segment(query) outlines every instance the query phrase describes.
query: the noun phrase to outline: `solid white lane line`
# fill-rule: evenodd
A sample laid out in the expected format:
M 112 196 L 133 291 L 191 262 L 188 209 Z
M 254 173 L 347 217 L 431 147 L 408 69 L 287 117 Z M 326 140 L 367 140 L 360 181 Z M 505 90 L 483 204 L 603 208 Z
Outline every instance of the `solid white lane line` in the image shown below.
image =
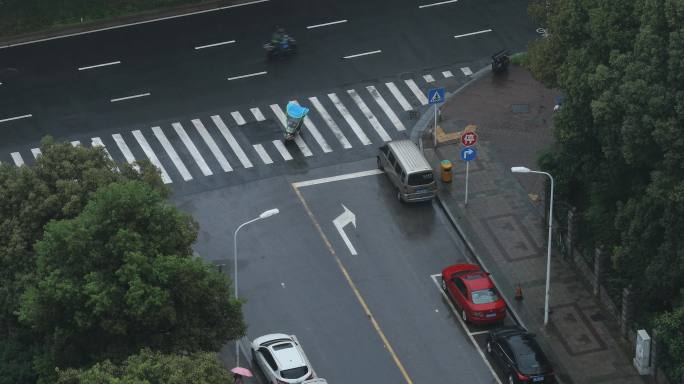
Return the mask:
M 444 1 L 421 5 L 417 8 L 421 9 L 436 6 L 457 2 L 459 0 L 448 0 Z
M 111 62 L 89 66 L 79 67 L 78 70 L 80 71 L 97 68 L 108 66 L 116 65 L 121 63 L 121 61 L 115 61 Z
M 224 172 L 229 172 L 233 170 L 228 161 L 223 154 L 220 149 L 203 124 L 200 119 L 193 119 L 192 122 L 194 126 L 209 148 L 212 153 L 215 157 L 221 166 Z
M 322 27 L 338 24 L 343 23 L 345 23 L 349 20 L 343 19 L 345 20 L 339 20 L 331 22 L 319 24 L 308 26 L 305 28 L 310 29 Z
M 473 74 L 472 70 L 468 67 L 462 67 L 460 69 L 465 76 L 469 76 Z
M 32 117 L 32 114 L 28 114 L 26 115 L 18 116 L 9 118 L 1 119 L 0 118 L 0 123 L 9 121 Z
M 300 135 L 296 135 L 294 140 L 296 144 L 304 155 L 305 157 L 309 157 L 313 155 L 311 151 L 307 145 L 303 140 Z M 282 123 L 283 128 L 287 126 L 287 123 L 285 114 L 279 105 L 273 103 L 270 107 L 278 119 Z
M 382 50 L 376 50 L 374 51 L 370 51 L 357 54 L 349 55 L 347 56 L 343 56 L 342 59 L 349 59 L 364 56 L 369 55 L 378 54 L 382 52 Z
M 162 179 L 165 184 L 173 183 L 165 169 L 159 160 L 149 144 L 145 138 L 142 134 L 140 130 L 133 130 L 132 133 L 134 137 L 152 164 L 156 166 L 160 170 Z
M 428 74 L 429 75 L 425 75 L 423 76 L 424 80 L 428 83 L 431 83 L 435 81 L 434 77 L 433 76 Z
M 13 152 L 12 151 L 11 156 L 16 166 L 21 166 L 25 164 L 21 155 L 19 152 Z
M 95 137 L 91 138 L 91 147 L 100 147 L 102 148 L 109 159 L 116 164 L 116 163 L 104 144 L 100 137 Z M 115 164 L 114 168 L 117 172 L 121 172 Z
M 264 121 L 265 119 L 264 115 L 262 113 L 259 108 L 250 108 L 250 110 L 257 121 Z
M 37 160 L 40 155 L 42 155 L 42 153 L 40 149 L 38 148 L 32 148 L 31 151 L 35 159 Z
M 255 144 L 253 146 L 255 150 L 261 159 L 264 164 L 272 164 L 273 162 L 272 160 L 262 145 L 263 144 Z
M 345 120 L 352 129 L 356 135 L 363 145 L 369 145 L 372 143 L 355 120 L 346 108 L 339 99 L 335 93 L 329 93 L 328 96 Z
M 384 84 L 386 85 L 386 86 L 390 91 L 405 111 L 409 111 L 413 109 L 406 99 L 393 82 L 389 82 Z
M 480 34 L 491 32 L 493 31 L 490 29 L 485 29 L 487 30 L 483 30 L 469 33 L 459 35 L 455 35 L 454 38 L 458 38 L 470 36 Z
M 154 134 L 181 175 L 184 180 L 188 181 L 193 179 L 187 168 L 159 126 L 153 126 L 152 130 Z
M 72 147 L 76 147 L 81 146 L 81 145 L 80 141 L 76 140 L 77 141 L 72 141 L 70 142 L 72 146 Z
M 307 115 L 304 119 L 304 124 L 308 130 L 312 135 L 324 153 L 328 153 L 332 151 L 330 146 L 313 123 Z M 299 104 L 296 100 L 293 100 L 294 103 Z
M 231 81 L 234 80 L 246 78 L 263 75 L 267 74 L 266 70 L 261 72 L 258 72 L 249 74 L 236 76 L 232 77 L 228 77 L 227 80 Z
M 340 175 L 329 177 L 298 182 L 292 183 L 293 187 L 297 188 L 315 185 L 332 182 L 351 179 L 380 174 L 384 172 L 376 168 L 371 170 L 358 172 Z
M 391 137 L 387 133 L 378 120 L 362 99 L 354 89 L 350 89 L 352 90 L 347 90 L 347 92 L 356 104 L 378 134 L 382 140 L 386 142 L 391 141 Z
M 321 116 L 333 133 L 340 143 L 342 144 L 343 148 L 348 149 L 352 147 L 349 141 L 344 135 L 337 124 L 331 117 L 325 108 L 316 97 L 309 97 L 309 100 L 317 111 Z
M 8 44 L 4 46 L 0 46 L 0 49 L 23 45 L 31 44 L 46 41 L 94 33 L 109 30 L 129 27 L 132 26 L 166 20 L 184 17 L 193 15 L 219 11 L 227 9 L 241 7 L 266 2 L 270 0 L 254 0 L 254 1 L 203 10 L 190 12 L 178 15 L 170 16 L 137 22 L 119 25 L 82 32 L 75 33 L 58 36 L 35 40 L 13 44 Z
M 137 98 L 139 98 L 148 96 L 152 95 L 149 93 L 141 93 L 143 94 L 139 94 L 125 97 L 111 99 L 110 102 L 115 102 L 132 99 Z
M 235 40 L 229 40 L 231 41 L 227 41 L 210 44 L 205 45 L 201 46 L 197 46 L 193 49 L 198 50 L 213 47 L 230 44 L 232 44 L 236 42 Z
M 272 142 L 285 161 L 288 161 L 293 159 L 287 149 L 283 144 L 281 140 L 273 140 Z
M 246 124 L 246 122 L 240 113 L 241 112 L 235 111 L 230 113 L 232 114 L 231 115 L 235 121 L 238 125 L 242 125 Z
M 451 71 L 444 71 L 443 73 L 442 71 L 442 76 L 443 74 L 444 78 L 448 78 L 453 77 L 453 75 Z
M 403 124 L 381 95 L 374 86 L 367 86 L 366 88 L 370 94 L 381 108 L 393 124 L 398 131 L 404 131 L 405 129 Z
M 224 138 L 228 143 L 234 153 L 242 164 L 244 168 L 249 168 L 253 167 L 253 165 L 244 152 L 233 135 L 223 121 L 220 116 L 216 115 L 211 116 L 212 120 L 221 133 Z
M 213 173 L 196 147 L 180 123 L 176 122 L 171 124 L 174 129 L 184 144 L 199 167 L 202 172 L 204 176 L 208 176 L 213 175 Z
M 427 105 L 428 101 L 426 96 L 420 89 L 412 79 L 409 79 L 405 80 L 406 85 L 407 85 L 422 105 Z
M 136 164 L 136 160 L 130 149 L 120 134 L 112 134 L 112 137 L 126 160 L 137 172 L 140 172 L 140 168 L 138 164 Z

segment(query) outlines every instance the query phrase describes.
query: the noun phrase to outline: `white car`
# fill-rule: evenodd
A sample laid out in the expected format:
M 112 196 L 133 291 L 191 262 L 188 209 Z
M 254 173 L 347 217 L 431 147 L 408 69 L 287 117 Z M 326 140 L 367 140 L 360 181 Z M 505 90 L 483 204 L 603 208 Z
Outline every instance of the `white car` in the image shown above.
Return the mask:
M 301 384 L 315 378 L 315 374 L 308 359 L 295 336 L 279 333 L 261 336 L 255 339 L 252 343 L 252 355 L 254 363 L 260 368 L 269 384 Z M 316 383 L 316 381 L 311 381 L 311 383 Z

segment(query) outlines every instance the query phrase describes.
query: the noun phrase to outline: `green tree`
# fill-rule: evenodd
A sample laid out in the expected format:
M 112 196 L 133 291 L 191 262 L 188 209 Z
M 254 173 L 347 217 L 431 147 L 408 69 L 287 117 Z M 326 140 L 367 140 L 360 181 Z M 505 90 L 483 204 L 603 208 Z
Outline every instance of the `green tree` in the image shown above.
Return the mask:
M 69 369 L 59 372 L 57 384 L 229 384 L 233 382 L 231 376 L 221 365 L 214 353 L 196 353 L 188 355 L 172 355 L 153 352 L 148 349 L 144 349 L 138 354 L 131 356 L 118 366 L 108 360 L 83 370 Z
M 659 355 L 665 358 L 662 366 L 671 378 L 681 378 L 684 374 L 684 304 L 672 311 L 661 314 L 655 321 L 659 344 L 665 350 Z

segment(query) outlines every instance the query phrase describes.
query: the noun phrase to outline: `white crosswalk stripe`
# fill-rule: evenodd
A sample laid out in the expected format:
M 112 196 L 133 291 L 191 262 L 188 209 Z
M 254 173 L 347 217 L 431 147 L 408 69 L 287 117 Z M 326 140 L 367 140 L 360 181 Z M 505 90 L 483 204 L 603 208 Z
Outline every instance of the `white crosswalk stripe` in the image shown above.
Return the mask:
M 264 164 L 272 164 L 273 162 L 269 155 L 268 154 L 265 150 L 262 144 L 255 144 L 253 146 L 255 150 L 261 159 Z
M 331 147 L 329 145 L 325 139 L 321 134 L 308 116 L 304 117 L 304 124 L 308 130 L 312 135 L 316 141 L 323 151 L 324 153 L 328 153 L 332 151 Z M 294 103 L 299 104 L 296 100 L 293 100 Z
M 328 96 L 345 120 L 352 129 L 356 135 L 363 145 L 369 145 L 372 143 L 355 120 L 346 108 L 339 99 L 335 93 L 329 93 Z
M 285 114 L 279 105 L 273 103 L 270 107 L 278 119 L 281 123 L 283 127 L 287 127 L 287 122 Z M 294 140 L 296 144 L 304 155 L 305 157 L 309 157 L 313 155 L 313 154 L 308 147 L 301 137 L 297 135 Z
M 423 75 L 424 80 L 428 83 L 431 83 L 435 81 L 435 80 L 433 76 L 428 74 L 429 75 Z
M 362 99 L 354 89 L 346 91 L 357 105 L 361 111 L 371 124 L 382 140 L 386 142 L 391 141 L 391 137 L 387 133 L 378 120 Z
M 321 116 L 340 143 L 342 144 L 343 148 L 348 149 L 352 147 L 350 143 L 343 133 L 324 107 L 316 97 L 309 97 L 309 100 L 317 111 Z
M 395 113 L 374 86 L 367 86 L 366 88 L 370 94 L 386 115 L 398 131 L 404 131 L 405 127 Z
M 406 99 L 393 82 L 389 82 L 384 84 L 386 85 L 386 86 L 390 91 L 405 111 L 409 111 L 413 109 Z
M 150 146 L 146 139 L 142 134 L 140 130 L 134 130 L 132 132 L 136 140 L 152 164 L 156 166 L 160 171 L 162 180 L 166 184 L 172 183 L 171 179 L 163 166 Z
M 465 76 L 469 76 L 473 74 L 473 73 L 469 67 L 464 67 L 460 68 L 462 72 Z
M 239 160 L 242 164 L 244 168 L 249 168 L 253 167 L 253 165 L 240 146 L 228 128 L 223 121 L 220 116 L 216 115 L 211 116 L 214 123 L 217 127 Z
M 181 175 L 184 180 L 187 181 L 194 179 L 187 169 L 187 168 L 159 126 L 153 126 L 152 130 L 155 136 L 158 140 Z
M 171 124 L 186 147 L 204 175 L 204 176 L 208 176 L 213 175 L 213 173 L 196 147 L 180 123 L 176 122 Z
M 246 122 L 240 113 L 241 112 L 235 111 L 230 113 L 232 114 L 231 115 L 235 121 L 238 125 L 242 125 L 246 124 Z
M 404 80 L 406 84 L 420 102 L 423 105 L 427 105 L 428 101 L 426 96 L 420 89 L 416 84 L 414 80 L 410 79 L 405 79 L 407 80 Z
M 91 146 L 94 147 L 99 147 L 103 148 L 104 151 L 108 158 L 113 162 L 115 162 L 111 155 L 104 144 L 100 137 L 94 137 L 92 138 L 91 139 Z M 120 171 L 118 167 L 115 166 L 114 169 L 118 172 Z
M 120 151 L 124 156 L 127 162 L 132 165 L 132 166 L 136 171 L 140 172 L 140 167 L 136 164 L 136 160 L 130 149 L 120 134 L 112 134 L 112 137 L 117 145 Z
M 273 140 L 272 142 L 285 161 L 288 161 L 293 159 L 289 152 L 281 140 Z
M 220 149 L 203 124 L 200 119 L 193 119 L 192 122 L 194 126 L 209 148 L 212 153 L 219 163 L 224 171 L 225 172 L 229 172 L 233 170 L 228 161 L 223 154 Z
M 451 71 L 444 71 L 443 73 L 442 71 L 442 76 L 443 74 L 444 78 L 448 78 L 453 77 L 453 75 Z
M 250 110 L 257 121 L 264 121 L 265 119 L 264 115 L 262 113 L 259 108 L 250 108 Z
M 38 148 L 32 148 L 31 151 L 35 159 L 37 160 L 38 158 L 42 153 L 40 149 Z
M 73 147 L 77 147 L 82 145 L 81 144 L 80 141 L 76 140 L 77 141 L 72 141 L 70 142 Z
M 11 156 L 16 166 L 21 166 L 25 164 L 23 159 L 20 153 L 18 152 L 13 152 L 12 151 Z

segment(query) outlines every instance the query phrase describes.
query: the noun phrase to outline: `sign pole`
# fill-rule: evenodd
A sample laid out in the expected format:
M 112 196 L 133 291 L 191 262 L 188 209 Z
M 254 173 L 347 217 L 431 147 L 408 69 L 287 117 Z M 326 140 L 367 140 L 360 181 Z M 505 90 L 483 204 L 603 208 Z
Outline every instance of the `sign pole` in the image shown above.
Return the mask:
M 435 105 L 434 110 L 434 127 L 433 129 L 434 145 L 435 150 L 437 147 L 437 130 L 436 132 L 437 126 L 437 109 L 438 109 L 437 105 Z
M 465 193 L 465 203 L 464 203 L 467 207 L 468 199 L 468 189 L 469 171 L 469 162 L 470 161 L 466 162 L 466 174 Z
M 434 110 L 434 119 L 433 136 L 433 140 L 434 148 L 437 149 L 437 114 L 438 104 L 445 102 L 445 88 L 436 88 L 428 90 L 428 98 L 429 104 L 433 104 L 435 109 Z

